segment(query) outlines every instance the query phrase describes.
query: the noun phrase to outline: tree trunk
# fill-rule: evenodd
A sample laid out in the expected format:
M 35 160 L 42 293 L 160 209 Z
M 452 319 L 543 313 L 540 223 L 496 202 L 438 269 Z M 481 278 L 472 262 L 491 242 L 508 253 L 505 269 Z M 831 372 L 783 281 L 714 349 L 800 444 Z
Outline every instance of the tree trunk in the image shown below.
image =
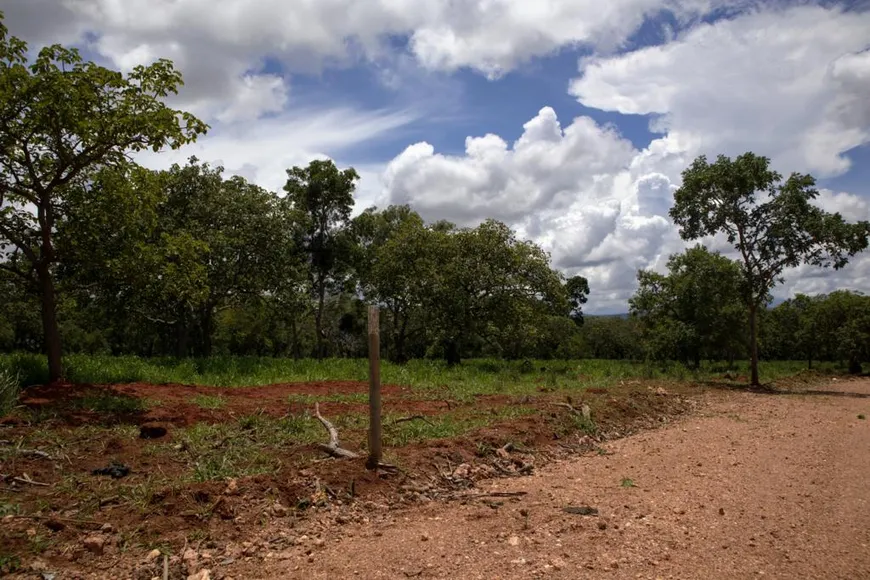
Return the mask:
M 63 379 L 62 353 L 61 338 L 57 318 L 57 309 L 55 289 L 53 280 L 47 265 L 37 267 L 42 300 L 41 304 L 45 354 L 47 355 L 49 382 L 54 383 Z
M 213 348 L 214 318 L 214 309 L 211 304 L 207 304 L 203 308 L 201 315 L 201 322 L 202 342 L 201 353 L 203 357 L 211 357 Z
M 188 350 L 190 330 L 187 320 L 186 313 L 181 309 L 176 325 L 176 356 L 179 358 L 186 358 L 188 354 Z
M 445 358 L 448 366 L 453 366 L 457 365 L 461 363 L 461 359 L 459 345 L 457 339 L 451 339 L 446 343 Z
M 758 359 L 757 336 L 757 305 L 754 304 L 750 306 L 749 318 L 750 334 L 750 350 L 751 386 L 759 386 Z
M 403 317 L 400 324 L 397 323 L 398 315 L 394 314 L 394 327 L 398 329 L 394 333 L 394 339 L 395 353 L 394 351 L 395 362 L 402 364 L 407 363 L 407 358 L 405 352 L 405 345 L 408 320 L 408 316 Z
M 322 319 L 325 301 L 325 284 L 321 281 L 318 291 L 318 306 L 315 315 L 315 331 L 316 335 L 315 354 L 315 358 L 320 359 L 324 358 L 324 349 L 322 327 Z

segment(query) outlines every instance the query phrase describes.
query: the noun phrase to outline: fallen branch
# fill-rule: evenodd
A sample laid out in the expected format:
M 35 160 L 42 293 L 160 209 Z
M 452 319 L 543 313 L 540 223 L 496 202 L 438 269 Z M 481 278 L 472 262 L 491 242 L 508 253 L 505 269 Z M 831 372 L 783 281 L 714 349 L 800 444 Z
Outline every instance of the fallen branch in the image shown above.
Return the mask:
M 36 457 L 51 460 L 53 459 L 51 455 L 45 452 L 39 450 L 16 447 L 14 447 L 13 451 L 18 454 L 28 456 Z M 13 442 L 8 440 L 0 440 L 0 444 L 5 445 L 13 445 Z
M 494 492 L 475 494 L 467 494 L 459 497 L 466 499 L 474 499 L 492 497 L 501 497 L 505 498 L 512 497 L 519 497 L 527 495 L 528 492 L 522 491 L 517 492 Z
M 423 415 L 415 415 L 413 416 L 405 417 L 397 419 L 384 426 L 387 427 L 391 427 L 401 423 L 408 422 L 416 420 L 421 420 L 429 425 L 434 427 L 434 424 L 430 421 Z
M 22 477 L 12 476 L 4 474 L 0 474 L 0 478 L 8 482 L 13 482 L 17 483 L 43 487 L 50 487 L 50 484 L 36 481 L 32 480 L 25 472 Z
M 318 448 L 333 457 L 340 458 L 359 458 L 358 454 L 352 451 L 340 447 L 337 429 L 326 419 L 319 413 L 319 403 L 315 403 L 315 415 L 327 431 L 329 435 L 329 443 L 325 444 L 318 444 Z

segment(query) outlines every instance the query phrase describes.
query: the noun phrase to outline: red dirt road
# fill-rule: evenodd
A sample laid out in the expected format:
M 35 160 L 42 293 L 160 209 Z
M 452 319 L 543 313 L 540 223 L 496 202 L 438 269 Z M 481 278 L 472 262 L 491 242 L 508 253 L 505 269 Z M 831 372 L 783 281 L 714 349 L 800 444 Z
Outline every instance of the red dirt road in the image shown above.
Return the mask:
M 490 482 L 482 490 L 528 492 L 495 510 L 479 501 L 465 505 L 436 503 L 396 513 L 385 524 L 350 524 L 331 531 L 320 540 L 277 554 L 228 566 L 223 572 L 234 578 L 633 578 L 838 578 L 854 580 L 870 577 L 870 420 L 859 420 L 858 414 L 870 416 L 870 380 L 832 382 L 827 389 L 850 393 L 854 396 L 715 393 L 702 413 L 673 425 L 607 444 L 608 456 L 591 455 L 550 465 L 531 477 Z M 594 505 L 600 512 L 596 517 L 564 513 L 564 506 Z M 637 487 L 623 487 L 623 478 L 630 478 Z

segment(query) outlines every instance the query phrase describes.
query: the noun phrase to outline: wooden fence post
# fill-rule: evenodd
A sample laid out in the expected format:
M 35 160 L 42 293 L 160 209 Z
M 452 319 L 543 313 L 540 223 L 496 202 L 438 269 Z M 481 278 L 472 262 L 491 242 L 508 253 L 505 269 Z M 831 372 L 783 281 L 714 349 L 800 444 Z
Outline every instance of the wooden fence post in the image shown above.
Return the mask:
M 366 465 L 370 469 L 376 469 L 382 461 L 381 399 L 380 378 L 380 352 L 379 311 L 377 306 L 369 306 L 368 315 L 369 361 L 369 400 L 370 418 L 369 441 L 369 455 Z

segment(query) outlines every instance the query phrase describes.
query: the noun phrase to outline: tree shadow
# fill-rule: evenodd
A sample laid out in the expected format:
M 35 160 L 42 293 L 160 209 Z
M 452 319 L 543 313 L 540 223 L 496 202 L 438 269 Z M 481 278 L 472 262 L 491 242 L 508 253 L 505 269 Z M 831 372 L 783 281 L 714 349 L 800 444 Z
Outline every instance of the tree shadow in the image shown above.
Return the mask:
M 819 389 L 793 390 L 787 390 L 779 389 L 769 383 L 758 386 L 752 386 L 747 384 L 727 383 L 708 380 L 706 381 L 699 381 L 698 384 L 715 389 L 720 390 L 768 395 L 789 396 L 787 395 L 798 396 L 806 395 L 857 398 L 870 398 L 870 393 L 862 393 L 846 391 L 839 391 Z

